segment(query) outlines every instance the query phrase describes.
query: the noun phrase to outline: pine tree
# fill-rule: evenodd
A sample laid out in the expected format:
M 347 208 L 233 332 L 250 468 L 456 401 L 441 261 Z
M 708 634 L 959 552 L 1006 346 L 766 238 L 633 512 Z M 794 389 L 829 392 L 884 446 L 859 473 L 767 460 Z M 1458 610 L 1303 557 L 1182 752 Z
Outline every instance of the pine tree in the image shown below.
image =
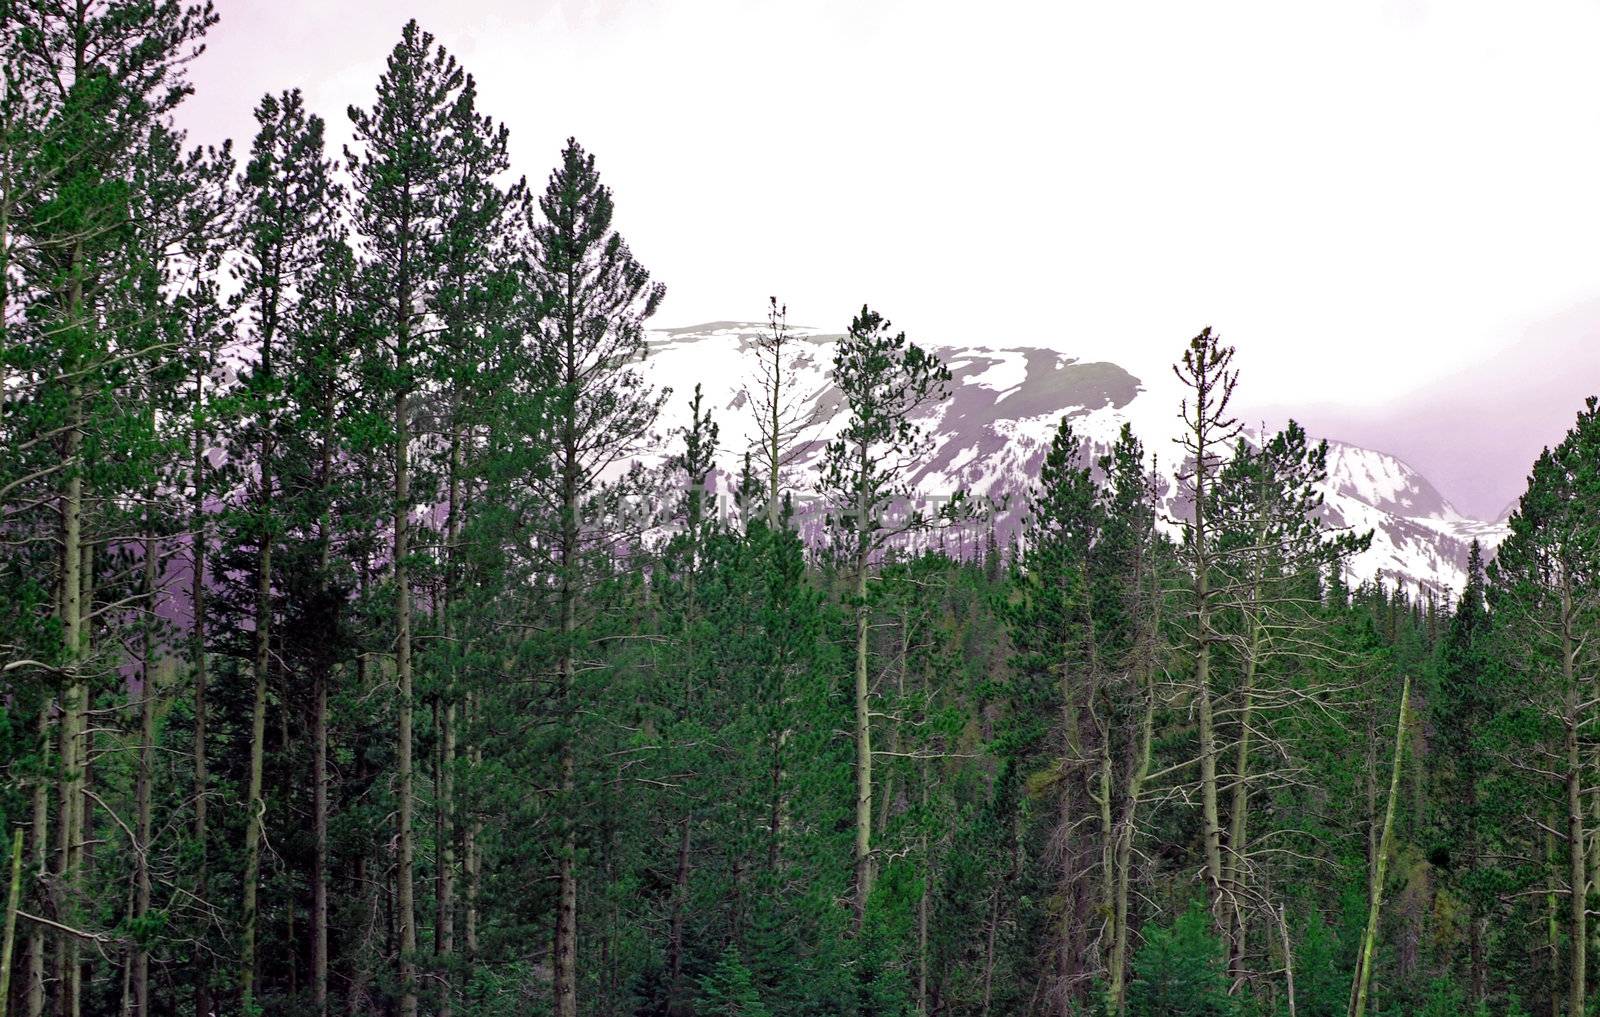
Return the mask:
M 1234 352 L 1207 326 L 1190 343 L 1174 372 L 1190 391 L 1180 410 L 1185 429 L 1180 446 L 1187 457 L 1180 479 L 1185 483 L 1191 514 L 1185 522 L 1182 549 L 1192 580 L 1194 691 L 1198 720 L 1200 786 L 1203 832 L 1203 857 L 1208 896 L 1219 928 L 1227 929 L 1224 916 L 1226 907 L 1217 763 L 1218 755 L 1211 657 L 1218 638 L 1212 619 L 1219 600 L 1213 577 L 1217 555 L 1211 503 L 1215 478 L 1225 461 L 1224 451 L 1242 427 L 1228 412 L 1238 375 L 1232 364 Z
M 1491 811 L 1480 797 L 1494 763 L 1486 735 L 1501 707 L 1496 688 L 1482 546 L 1476 539 L 1469 548 L 1466 582 L 1440 641 L 1433 666 L 1434 681 L 1428 697 L 1440 758 L 1434 769 L 1437 796 L 1452 805 L 1435 813 L 1440 841 L 1432 853 L 1444 879 L 1462 894 L 1467 904 L 1469 996 L 1475 1004 L 1487 996 L 1486 915 L 1494 907 L 1493 876 L 1485 859 L 1485 826 Z
M 189 396 L 181 390 L 196 365 L 212 358 L 231 337 L 216 297 L 218 275 L 226 246 L 221 234 L 232 222 L 231 148 L 185 150 L 185 135 L 159 123 L 148 132 L 133 164 L 135 281 L 128 300 L 109 321 L 125 332 L 140 336 L 136 371 L 127 388 L 143 402 L 143 441 L 128 456 L 143 463 L 133 509 L 122 517 L 137 529 L 138 593 L 141 617 L 134 623 L 139 662 L 139 714 L 132 789 L 133 895 L 124 921 L 136 939 L 125 961 L 121 1008 L 130 1014 L 149 1014 L 151 945 L 172 948 L 158 941 L 172 897 L 157 901 L 153 871 L 162 861 L 155 843 L 155 803 L 160 775 L 157 761 L 161 699 L 171 694 L 173 628 L 162 614 L 188 516 L 178 492 L 188 478 L 188 453 L 193 441 Z
M 1130 987 L 1130 1013 L 1138 1017 L 1228 1017 L 1238 1011 L 1229 994 L 1224 944 L 1214 935 L 1205 909 L 1195 905 L 1177 918 L 1169 929 L 1155 928 L 1147 932 L 1144 944 L 1134 958 L 1134 975 Z
M 1112 681 L 1113 701 L 1107 704 L 1107 746 L 1103 757 L 1104 795 L 1113 810 L 1113 825 L 1102 858 L 1111 886 L 1109 946 L 1106 962 L 1107 1008 L 1117 1016 L 1126 1012 L 1126 970 L 1128 965 L 1135 841 L 1155 749 L 1157 707 L 1163 698 L 1158 689 L 1158 672 L 1163 660 L 1164 591 L 1170 583 L 1171 548 L 1156 530 L 1155 463 L 1145 463 L 1143 446 L 1125 423 L 1113 448 L 1097 464 L 1105 480 L 1100 496 L 1103 522 L 1093 564 L 1096 577 L 1094 605 L 1103 664 Z
M 1050 852 L 1059 859 L 1056 894 L 1059 905 L 1054 997 L 1059 1000 L 1059 1013 L 1067 1014 L 1084 996 L 1091 970 L 1091 914 L 1111 903 L 1097 898 L 1090 871 L 1095 867 L 1094 830 L 1089 820 L 1097 796 L 1111 807 L 1100 785 L 1104 732 L 1093 729 L 1093 718 L 1099 713 L 1102 681 L 1095 625 L 1091 557 L 1102 528 L 1101 505 L 1082 446 L 1067 417 L 1062 419 L 1048 449 L 1029 497 L 1024 532 L 1024 550 L 1015 572 L 1006 618 L 1018 653 L 1014 663 L 1019 680 L 1030 684 L 1018 697 L 1019 708 L 1031 712 L 1054 708 L 1058 718 L 1054 726 L 1041 721 L 1034 737 L 1055 749 L 1050 768 L 1029 779 L 1036 792 L 1048 787 L 1058 804 Z M 1100 829 L 1103 844 L 1109 842 L 1109 829 Z
M 471 699 L 461 680 L 463 544 L 473 482 L 481 467 L 474 434 L 480 426 L 493 426 L 496 399 L 490 388 L 509 379 L 504 359 L 496 350 L 518 344 L 524 309 L 518 278 L 521 237 L 516 229 L 526 204 L 526 189 L 520 181 L 506 189 L 497 181 L 509 168 L 507 129 L 477 109 L 477 82 L 468 74 L 449 112 L 439 204 L 441 223 L 440 284 L 433 298 L 434 316 L 441 333 L 439 372 L 447 390 L 436 395 L 444 425 L 443 472 L 444 520 L 434 543 L 438 545 L 437 639 L 430 650 L 437 739 L 435 783 L 435 957 L 441 972 L 439 1015 L 450 1017 L 454 993 L 457 814 L 455 788 L 461 708 Z
M 1295 746 L 1284 743 L 1285 716 L 1302 707 L 1303 698 L 1282 672 L 1315 652 L 1336 660 L 1341 653 L 1325 639 L 1320 611 L 1322 578 L 1371 545 L 1371 533 L 1329 532 L 1320 517 L 1327 478 L 1327 442 L 1311 443 L 1304 429 L 1291 420 L 1284 430 L 1263 441 L 1259 450 L 1242 438 L 1215 480 L 1210 511 L 1216 542 L 1214 559 L 1220 582 L 1218 623 L 1233 646 L 1225 661 L 1238 676 L 1227 694 L 1233 715 L 1233 768 L 1223 843 L 1230 976 L 1243 978 L 1251 910 L 1266 910 L 1265 923 L 1272 923 L 1271 909 L 1250 906 L 1262 898 L 1255 885 L 1263 879 L 1250 840 L 1261 833 L 1250 826 L 1251 788 L 1283 780 L 1281 769 L 1256 770 L 1256 757 L 1263 753 L 1292 765 L 1299 760 Z
M 1507 655 L 1527 677 L 1521 697 L 1532 748 L 1546 763 L 1532 766 L 1535 774 L 1553 775 L 1560 788 L 1559 803 L 1550 802 L 1567 831 L 1567 1003 L 1570 1013 L 1581 1013 L 1587 1004 L 1587 889 L 1589 885 L 1584 779 L 1591 764 L 1583 745 L 1585 729 L 1594 723 L 1592 679 L 1598 658 L 1593 634 L 1600 623 L 1600 413 L 1600 402 L 1591 396 L 1562 443 L 1543 452 L 1534 465 L 1526 490 L 1509 520 L 1510 531 L 1489 570 L 1491 609 L 1514 654 Z M 1560 873 L 1550 873 L 1559 886 Z
M 592 157 L 570 138 L 538 204 L 541 218 L 530 225 L 533 250 L 533 279 L 540 315 L 537 342 L 550 388 L 548 411 L 553 464 L 550 477 L 543 484 L 556 589 L 556 704 L 560 735 L 558 813 L 563 831 L 557 853 L 559 889 L 555 927 L 555 1012 L 558 1017 L 576 1017 L 577 1004 L 579 747 L 577 657 L 586 648 L 586 597 L 595 549 L 608 536 L 586 528 L 584 517 L 609 469 L 639 447 L 657 416 L 662 400 L 647 388 L 633 365 L 644 353 L 643 322 L 654 313 L 666 291 L 638 263 L 612 225 L 614 207 L 610 191 L 601 183 Z
M 872 709 L 868 670 L 868 577 L 873 558 L 897 536 L 925 527 L 929 521 L 911 506 L 910 478 L 916 463 L 929 447 L 929 436 L 916 414 L 944 397 L 952 376 L 937 357 L 906 341 L 905 332 L 893 333 L 889 322 L 864 305 L 835 350 L 832 376 L 848 410 L 844 428 L 825 448 L 819 487 L 829 506 L 828 523 L 834 534 L 834 551 L 849 571 L 855 626 L 856 653 L 854 679 L 856 763 L 855 876 L 854 911 L 857 928 L 864 920 L 876 867 L 872 843 L 873 789 Z M 897 521 L 889 517 L 896 510 L 905 514 Z
M 299 92 L 264 97 L 255 111 L 258 129 L 242 184 L 244 260 L 240 275 L 240 296 L 256 355 L 240 392 L 247 426 L 236 433 L 230 458 L 236 464 L 251 463 L 250 472 L 239 479 L 248 486 L 247 505 L 241 506 L 237 544 L 252 551 L 253 601 L 251 606 L 253 705 L 245 837 L 239 989 L 245 1009 L 256 1005 L 259 871 L 266 803 L 263 794 L 265 732 L 273 643 L 275 570 L 274 553 L 292 519 L 296 492 L 280 484 L 280 444 L 304 440 L 290 384 L 280 370 L 296 296 L 309 288 L 331 231 L 339 192 L 332 180 L 332 162 L 323 153 L 323 121 L 307 112 Z
M 96 685 L 110 685 L 117 662 L 95 654 L 94 569 L 97 557 L 113 571 L 104 577 L 122 585 L 129 562 L 100 552 L 147 534 L 150 520 L 123 511 L 123 500 L 152 487 L 155 416 L 141 399 L 170 334 L 152 230 L 139 216 L 155 185 L 152 152 L 170 144 L 169 115 L 189 92 L 182 70 L 216 17 L 207 6 L 27 3 L 8 4 L 3 16 L 6 47 L 3 223 L 5 340 L 5 442 L 12 455 L 0 482 L 8 507 L 7 537 L 44 537 L 56 551 L 41 574 L 53 591 L 48 601 L 30 594 L 22 602 L 37 621 L 50 610 L 52 635 L 27 625 L 25 659 L 41 663 L 60 704 L 55 736 L 56 802 L 50 910 L 60 924 L 76 929 L 101 919 L 87 907 L 89 868 L 84 849 L 96 820 L 88 805 L 86 775 L 91 756 L 88 711 Z M 76 1017 L 84 1005 L 85 970 L 95 963 L 75 935 L 57 931 L 51 980 L 58 1014 Z M 45 937 L 31 930 L 26 1007 L 31 1016 L 46 1005 Z M 35 800 L 32 855 L 44 866 L 49 806 L 41 793 Z M 41 707 L 38 736 L 53 738 Z
M 702 980 L 700 994 L 696 1004 L 696 1012 L 719 1017 L 769 1017 L 771 1012 L 762 1002 L 750 974 L 733 949 L 725 950 L 713 972 Z
M 787 306 L 770 296 L 767 329 L 755 339 L 755 395 L 745 392 L 751 403 L 758 440 L 755 451 L 761 468 L 765 471 L 764 512 L 768 529 L 775 529 L 781 521 L 783 474 L 804 446 L 800 441 L 806 422 L 793 389 L 793 362 L 799 340 L 790 333 L 787 321 Z
M 429 320 L 430 301 L 440 283 L 443 238 L 441 191 L 445 187 L 450 117 L 464 84 L 464 74 L 454 59 L 412 20 L 403 28 L 401 39 L 388 58 L 371 110 L 350 107 L 350 117 L 360 153 L 347 156 L 355 197 L 354 224 L 361 239 L 364 312 L 378 341 L 368 370 L 374 395 L 386 395 L 391 409 L 387 442 L 391 459 L 392 503 L 391 543 L 396 717 L 396 901 L 401 1017 L 417 1014 L 415 869 L 413 571 L 416 564 L 412 536 L 415 507 L 428 493 L 413 458 L 422 399 L 437 371 L 438 333 Z

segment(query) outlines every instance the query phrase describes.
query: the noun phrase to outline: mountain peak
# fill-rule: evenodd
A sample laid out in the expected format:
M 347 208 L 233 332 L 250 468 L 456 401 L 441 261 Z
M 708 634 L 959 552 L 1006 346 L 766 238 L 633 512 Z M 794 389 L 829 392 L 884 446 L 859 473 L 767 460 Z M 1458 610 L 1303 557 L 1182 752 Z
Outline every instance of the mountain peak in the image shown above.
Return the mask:
M 1110 449 L 1125 422 L 1155 455 L 1169 514 L 1181 515 L 1177 479 L 1180 393 L 1172 380 L 1151 387 L 1121 365 L 1107 361 L 1083 361 L 1045 346 L 1009 343 L 935 347 L 953 375 L 949 399 L 927 408 L 923 420 L 934 437 L 934 448 L 912 478 L 918 491 L 932 497 L 962 489 L 1009 503 L 995 522 L 1002 534 L 1018 526 L 1024 497 L 1061 418 L 1069 416 L 1094 457 Z M 1329 525 L 1374 532 L 1372 548 L 1352 563 L 1352 580 L 1402 583 L 1448 596 L 1464 583 L 1467 549 L 1474 538 L 1493 548 L 1506 533 L 1503 523 L 1465 517 L 1424 477 L 1396 456 L 1330 439 L 1325 511 Z M 723 435 L 723 469 L 732 474 L 757 435 L 745 388 L 750 367 L 742 356 L 766 330 L 766 323 L 728 320 L 652 331 L 645 373 L 649 381 L 675 390 L 664 424 L 674 429 L 687 422 L 685 393 L 699 383 Z M 785 367 L 796 403 L 807 421 L 806 444 L 791 466 L 790 487 L 806 492 L 822 446 L 842 425 L 842 401 L 830 378 L 832 347 L 841 335 L 791 325 L 790 334 L 800 340 Z M 1253 430 L 1245 440 L 1261 440 Z

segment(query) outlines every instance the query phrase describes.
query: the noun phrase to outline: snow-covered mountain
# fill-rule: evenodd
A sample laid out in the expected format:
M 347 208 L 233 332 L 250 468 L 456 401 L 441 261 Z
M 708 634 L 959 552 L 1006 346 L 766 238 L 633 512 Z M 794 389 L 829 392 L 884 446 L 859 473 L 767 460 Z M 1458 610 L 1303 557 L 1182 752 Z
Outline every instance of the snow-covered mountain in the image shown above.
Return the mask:
M 1178 515 L 1176 473 L 1180 453 L 1175 442 L 1182 391 L 1169 371 L 1153 372 L 1149 382 L 1108 361 L 1086 361 L 1040 346 L 998 344 L 936 349 L 953 374 L 952 397 L 926 411 L 936 444 L 915 475 L 916 489 L 933 498 L 961 487 L 997 502 L 1010 496 L 997 524 L 1003 533 L 1015 525 L 1024 494 L 1063 415 L 1072 416 L 1076 431 L 1090 442 L 1095 456 L 1109 448 L 1125 421 L 1160 460 L 1168 511 Z M 1463 516 L 1423 477 L 1393 455 L 1330 440 L 1327 522 L 1375 533 L 1371 549 L 1353 564 L 1355 581 L 1379 577 L 1448 595 L 1461 587 L 1469 542 L 1476 537 L 1491 549 L 1504 536 L 1504 525 Z M 753 405 L 745 386 L 754 382 L 753 344 L 765 323 L 722 321 L 652 332 L 644 373 L 652 383 L 673 389 L 663 430 L 679 428 L 688 420 L 688 400 L 697 382 L 720 428 L 723 470 L 732 475 L 755 436 Z M 805 433 L 811 444 L 794 462 L 789 486 L 799 492 L 810 490 L 822 444 L 842 424 L 841 400 L 828 375 L 838 334 L 791 326 L 790 333 L 799 339 L 786 369 L 802 414 L 812 423 Z

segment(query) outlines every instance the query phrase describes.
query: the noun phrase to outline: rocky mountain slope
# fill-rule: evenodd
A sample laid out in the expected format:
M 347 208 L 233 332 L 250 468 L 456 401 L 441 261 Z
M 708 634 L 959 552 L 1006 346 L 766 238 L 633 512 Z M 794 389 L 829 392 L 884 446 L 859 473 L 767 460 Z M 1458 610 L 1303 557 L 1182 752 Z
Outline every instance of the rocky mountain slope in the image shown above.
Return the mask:
M 1154 372 L 1148 381 L 1111 362 L 1085 362 L 1045 347 L 1016 344 L 937 349 L 954 376 L 951 397 L 926 413 L 936 446 L 915 472 L 916 489 L 933 499 L 960 487 L 998 503 L 1010 496 L 995 525 L 1003 535 L 1015 528 L 1026 489 L 1062 416 L 1067 414 L 1097 454 L 1111 445 L 1125 420 L 1159 460 L 1168 512 L 1177 515 L 1178 410 L 1183 393 L 1169 371 Z M 1464 517 L 1425 479 L 1399 459 L 1376 450 L 1330 441 L 1326 510 L 1328 524 L 1374 531 L 1373 547 L 1353 565 L 1355 581 L 1381 578 L 1448 595 L 1461 587 L 1469 542 L 1476 537 L 1492 548 L 1504 534 L 1503 524 Z M 644 373 L 651 383 L 672 388 L 663 435 L 687 422 L 689 397 L 698 382 L 720 428 L 724 473 L 733 474 L 755 434 L 751 396 L 744 386 L 753 383 L 752 345 L 765 323 L 724 321 L 652 332 Z M 828 378 L 836 335 L 791 326 L 791 334 L 801 338 L 787 367 L 797 402 L 810 424 L 805 434 L 810 443 L 793 464 L 789 486 L 798 492 L 810 491 L 822 445 L 842 424 L 839 394 Z

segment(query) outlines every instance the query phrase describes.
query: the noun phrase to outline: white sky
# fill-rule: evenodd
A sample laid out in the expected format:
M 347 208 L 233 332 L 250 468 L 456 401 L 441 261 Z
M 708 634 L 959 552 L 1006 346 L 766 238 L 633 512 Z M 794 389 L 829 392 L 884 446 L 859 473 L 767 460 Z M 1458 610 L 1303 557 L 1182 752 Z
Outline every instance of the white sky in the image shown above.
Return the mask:
M 658 324 L 761 317 L 768 293 L 788 301 L 794 322 L 840 329 L 865 300 L 924 342 L 1031 342 L 1118 361 L 1138 374 L 1165 363 L 1202 324 L 1214 324 L 1240 349 L 1246 393 L 1275 404 L 1328 403 L 1386 413 L 1420 386 L 1513 347 L 1527 329 L 1600 296 L 1600 3 L 1395 0 L 1090 3 L 702 0 L 643 2 L 218 0 L 223 18 L 193 76 L 200 91 L 182 116 L 198 142 L 229 135 L 248 146 L 251 107 L 262 92 L 299 85 L 342 142 L 348 103 L 368 104 L 384 57 L 413 13 L 479 78 L 482 108 L 510 125 L 516 167 L 540 184 L 569 133 L 589 147 L 618 199 L 619 227 L 668 293 Z

